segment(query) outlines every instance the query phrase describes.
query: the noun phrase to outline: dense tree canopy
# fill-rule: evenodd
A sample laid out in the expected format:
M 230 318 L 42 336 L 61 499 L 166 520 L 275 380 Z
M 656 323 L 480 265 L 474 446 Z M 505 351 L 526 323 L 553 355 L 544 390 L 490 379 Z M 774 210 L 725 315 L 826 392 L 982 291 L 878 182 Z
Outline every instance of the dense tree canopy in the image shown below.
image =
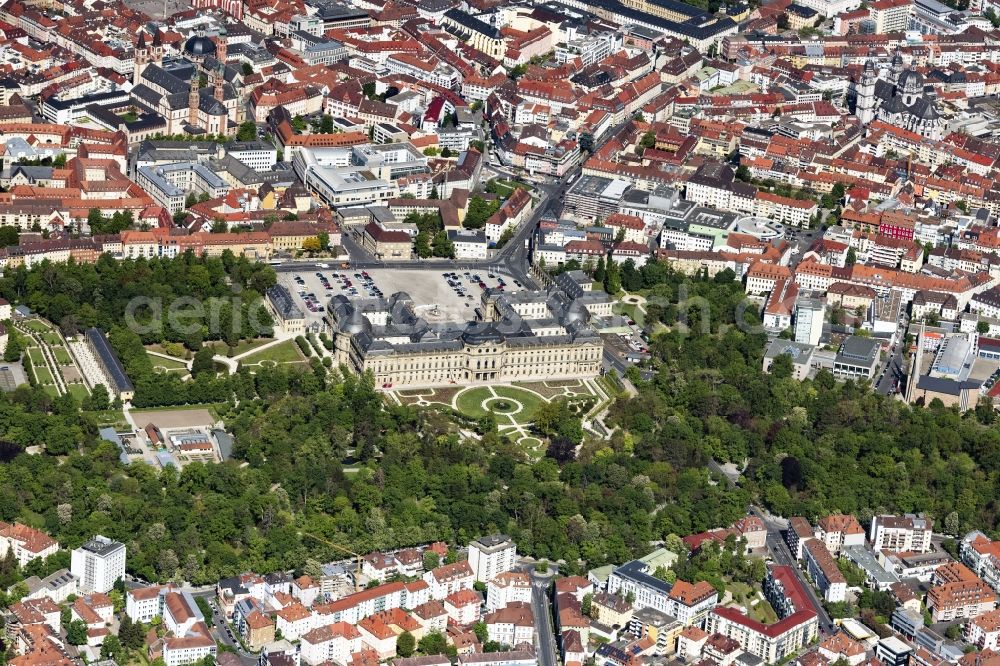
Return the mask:
M 216 380 L 207 369 L 189 384 L 226 393 L 221 409 L 236 442 L 235 461 L 158 472 L 138 462 L 123 468 L 114 445 L 98 440 L 96 423 L 68 397 L 53 399 L 39 389 L 25 388 L 0 397 L 0 521 L 19 520 L 44 529 L 71 548 L 98 532 L 127 543 L 130 570 L 148 579 L 184 579 L 203 584 L 245 570 L 302 569 L 308 562 L 342 557 L 319 541 L 325 539 L 364 552 L 440 540 L 461 543 L 495 530 L 511 534 L 524 554 L 567 562 L 562 571 L 620 562 L 649 551 L 656 540 L 677 545 L 677 536 L 733 523 L 755 500 L 784 515 L 802 514 L 812 518 L 829 512 L 924 511 L 958 529 L 977 527 L 995 533 L 1000 434 L 978 421 L 989 414 L 908 408 L 853 382 L 836 383 L 827 372 L 805 383 L 759 371 L 765 337 L 755 331 L 756 310 L 743 308 L 743 290 L 731 273 L 689 281 L 656 263 L 638 270 L 638 289 L 648 296 L 646 325 L 658 327 L 650 347 L 656 371 L 652 382 L 638 381 L 639 394 L 613 405 L 608 421 L 619 428 L 606 440 L 586 438 L 558 402 L 541 410 L 537 430 L 554 442 L 547 455 L 536 460 L 485 423 L 481 440 L 462 439 L 457 418 L 446 411 L 422 410 L 382 401 L 370 377 L 341 376 L 313 358 L 307 370 L 264 368 Z M 94 321 L 106 324 L 128 367 L 139 363 L 139 337 L 120 326 L 122 295 L 101 289 L 103 271 L 126 277 L 125 267 L 108 264 L 85 269 L 17 271 L 0 281 L 0 293 L 33 297 L 41 310 L 52 308 L 45 280 L 83 279 L 74 301 L 92 306 Z M 720 574 L 750 580 L 760 573 L 726 547 L 688 563 L 684 574 L 716 583 Z M 172 271 L 172 262 L 134 262 L 131 269 L 168 295 L 190 287 L 152 277 Z M 211 276 L 227 274 L 242 284 L 264 279 L 251 266 L 214 269 L 209 260 L 189 266 L 205 268 L 208 293 L 216 283 Z M 744 481 L 735 488 L 708 473 L 710 458 L 744 467 Z M 59 445 L 47 455 L 19 454 L 27 445 Z M 118 291 L 136 293 L 132 279 L 119 279 Z

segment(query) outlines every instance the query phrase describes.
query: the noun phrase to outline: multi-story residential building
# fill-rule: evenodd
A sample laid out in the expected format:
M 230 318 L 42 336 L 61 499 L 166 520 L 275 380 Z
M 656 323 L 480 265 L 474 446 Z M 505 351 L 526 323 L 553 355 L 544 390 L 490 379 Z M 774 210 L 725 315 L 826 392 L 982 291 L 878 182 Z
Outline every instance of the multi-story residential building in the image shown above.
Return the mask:
M 607 589 L 609 593 L 624 596 L 632 595 L 634 599 L 633 603 L 636 609 L 649 608 L 668 614 L 672 605 L 670 599 L 671 585 L 651 575 L 648 565 L 640 560 L 634 560 L 614 569 L 609 576 L 607 583 Z
M 125 612 L 133 622 L 150 623 L 154 618 L 162 616 L 166 592 L 172 591 L 170 584 L 131 589 L 126 592 L 126 603 Z
M 806 542 L 804 550 L 804 557 L 807 570 L 813 581 L 823 594 L 825 600 L 829 603 L 845 602 L 847 585 L 846 580 L 837 563 L 823 542 L 814 539 Z
M 778 622 L 768 625 L 757 622 L 735 608 L 717 607 L 707 615 L 705 631 L 709 633 L 717 633 L 737 641 L 744 650 L 770 665 L 794 653 L 815 639 L 818 634 L 818 621 L 815 613 L 808 604 L 805 591 L 797 580 L 795 572 L 789 567 L 771 566 L 764 590 L 781 618 Z
M 709 611 L 718 604 L 718 592 L 712 585 L 704 581 L 700 581 L 693 584 L 678 579 L 673 585 L 668 596 L 670 604 L 667 612 L 684 625 L 700 625 Z
M 515 646 L 521 643 L 533 643 L 534 631 L 534 618 L 530 603 L 513 603 L 503 608 L 486 615 L 483 620 L 487 627 L 489 639 L 506 646 Z
M 819 520 L 814 533 L 815 537 L 824 542 L 830 553 L 836 555 L 842 546 L 859 545 L 863 546 L 865 542 L 865 531 L 855 517 L 849 514 L 832 514 Z
M 801 559 L 804 555 L 804 549 L 807 542 L 815 537 L 814 531 L 808 520 L 800 516 L 794 516 L 789 519 L 789 527 L 785 534 L 785 539 L 792 553 L 797 559 Z
M 361 634 L 354 626 L 345 622 L 337 622 L 317 627 L 302 636 L 300 642 L 301 660 L 310 666 L 316 666 L 328 662 L 345 664 L 351 662 L 351 655 L 358 652 L 362 649 Z
M 972 571 L 994 589 L 1000 589 L 1000 541 L 993 541 L 981 532 L 973 531 L 966 535 L 962 540 L 959 547 L 960 558 Z
M 114 586 L 115 582 L 125 575 L 126 545 L 98 535 L 72 551 L 71 556 L 71 572 L 79 578 L 79 584 L 81 592 L 109 592 Z
M 513 602 L 531 602 L 531 583 L 529 574 L 521 572 L 504 572 L 493 577 L 486 585 L 487 592 L 486 603 L 486 611 L 493 611 L 503 607 Z
M 46 534 L 38 530 L 19 523 L 8 524 L 0 521 L 0 558 L 6 557 L 9 552 L 13 552 L 14 559 L 22 566 L 35 559 L 48 557 L 58 551 L 59 547 L 58 543 Z
M 735 180 L 735 172 L 726 165 L 718 163 L 705 162 L 686 183 L 685 200 L 722 210 L 742 212 L 748 214 L 753 213 L 757 191 L 752 185 Z
M 989 586 L 963 565 L 957 564 L 954 568 L 954 575 L 949 575 L 948 581 L 933 587 L 928 591 L 926 603 L 934 622 L 943 622 L 958 619 L 971 619 L 990 611 L 996 607 L 996 594 Z M 940 569 L 935 573 L 936 580 L 942 580 L 938 576 Z
M 869 539 L 872 549 L 876 551 L 886 550 L 900 552 L 912 552 L 923 553 L 931 550 L 932 526 L 932 520 L 922 515 L 906 514 L 902 516 L 882 515 L 874 516 L 869 532 Z
M 168 634 L 159 645 L 160 655 L 168 666 L 181 666 L 199 661 L 209 656 L 215 657 L 217 647 L 200 611 L 189 594 L 169 591 L 164 594 L 163 625 Z
M 470 543 L 468 561 L 474 572 L 476 581 L 487 582 L 499 574 L 513 570 L 517 558 L 516 545 L 507 535 L 493 535 L 480 538 Z
M 438 600 L 443 599 L 449 595 L 462 590 L 472 589 L 476 578 L 469 561 L 462 561 L 440 566 L 424 574 L 423 579 L 430 587 L 430 597 Z
M 972 619 L 965 624 L 964 637 L 967 642 L 976 646 L 979 651 L 986 650 L 1000 651 L 1000 610 L 992 610 Z
M 276 614 L 276 628 L 285 639 L 292 641 L 297 640 L 316 626 L 317 618 L 313 613 L 297 602 L 283 606 Z
M 470 626 L 478 620 L 482 603 L 482 599 L 478 592 L 471 590 L 461 590 L 446 597 L 443 602 L 451 623 L 460 626 Z M 526 603 L 524 602 L 511 602 L 515 603 Z

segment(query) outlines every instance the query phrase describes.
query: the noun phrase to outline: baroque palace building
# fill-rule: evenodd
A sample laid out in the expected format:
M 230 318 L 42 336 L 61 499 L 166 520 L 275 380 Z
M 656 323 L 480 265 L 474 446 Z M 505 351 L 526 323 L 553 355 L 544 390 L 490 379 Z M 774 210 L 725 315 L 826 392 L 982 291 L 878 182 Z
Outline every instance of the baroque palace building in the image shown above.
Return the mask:
M 336 362 L 359 374 L 370 371 L 378 387 L 441 387 L 455 384 L 468 385 L 502 382 L 592 378 L 600 374 L 604 342 L 590 323 L 593 318 L 610 315 L 611 303 L 606 294 L 586 292 L 571 297 L 557 286 L 547 290 L 510 293 L 489 290 L 485 293 L 475 321 L 431 323 L 416 314 L 414 301 L 403 291 L 384 299 L 349 299 L 342 295 L 334 296 L 328 307 Z

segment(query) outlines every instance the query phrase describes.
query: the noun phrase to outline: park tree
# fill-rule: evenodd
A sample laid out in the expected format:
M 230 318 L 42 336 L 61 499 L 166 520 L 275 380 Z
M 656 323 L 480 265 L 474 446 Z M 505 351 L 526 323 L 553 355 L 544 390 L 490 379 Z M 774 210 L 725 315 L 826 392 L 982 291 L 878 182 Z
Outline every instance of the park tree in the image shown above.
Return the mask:
M 206 346 L 198 350 L 195 354 L 192 363 L 191 369 L 192 375 L 196 376 L 203 373 L 215 373 L 214 356 L 214 348 Z
M 603 286 L 605 290 L 608 294 L 615 295 L 621 291 L 621 282 L 620 269 L 617 263 L 612 260 L 608 260 Z

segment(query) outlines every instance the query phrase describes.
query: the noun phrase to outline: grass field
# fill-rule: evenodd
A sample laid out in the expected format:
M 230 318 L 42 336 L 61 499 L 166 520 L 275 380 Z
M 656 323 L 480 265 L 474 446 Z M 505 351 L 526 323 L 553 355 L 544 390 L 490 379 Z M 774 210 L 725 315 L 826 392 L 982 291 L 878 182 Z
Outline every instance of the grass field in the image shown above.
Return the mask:
M 532 421 L 535 413 L 540 406 L 546 401 L 536 394 L 526 390 L 513 387 L 498 386 L 493 389 L 501 399 L 506 398 L 517 401 L 523 408 L 513 416 L 518 423 L 527 423 Z
M 81 401 L 86 398 L 89 397 L 90 393 L 84 384 L 67 384 L 67 391 L 78 400 Z
M 36 346 L 28 347 L 27 351 L 32 364 L 37 367 L 45 365 L 45 361 L 42 352 L 40 348 Z
M 65 348 L 60 346 L 58 347 L 53 347 L 52 351 L 56 360 L 59 365 L 72 365 L 72 360 L 70 354 Z
M 59 393 L 57 388 L 53 385 L 45 385 L 41 388 L 47 393 L 53 397 L 59 397 Z
M 234 356 L 246 353 L 254 349 L 256 349 L 268 343 L 273 341 L 273 338 L 260 338 L 252 340 L 241 340 L 234 349 Z M 215 342 L 211 345 L 216 349 L 216 353 L 225 356 L 228 352 L 228 346 L 221 342 Z
M 303 358 L 294 340 L 288 340 L 258 352 L 253 353 L 242 359 L 243 364 L 248 365 L 258 365 L 265 361 L 269 361 L 273 363 L 288 363 L 301 362 Z
M 41 334 L 42 340 L 50 346 L 58 346 L 62 344 L 62 340 L 58 334 L 52 331 L 46 331 Z
M 32 331 L 37 332 L 43 332 L 51 330 L 47 324 L 40 320 L 35 319 L 31 319 L 24 322 L 24 327 Z
M 38 383 L 45 385 L 53 385 L 54 381 L 51 373 L 47 368 L 40 366 L 34 366 L 33 370 Z
M 457 410 L 469 417 L 477 419 L 485 415 L 491 404 L 496 405 L 495 413 L 507 416 L 517 423 L 522 424 L 530 422 L 538 408 L 546 401 L 536 394 L 521 388 L 502 386 L 495 386 L 492 391 L 486 387 L 478 387 L 464 391 L 458 397 L 456 403 Z M 506 406 L 501 407 L 505 402 Z
M 159 367 L 169 370 L 181 369 L 186 370 L 187 368 L 186 364 L 179 360 L 175 360 L 146 354 L 154 368 Z

